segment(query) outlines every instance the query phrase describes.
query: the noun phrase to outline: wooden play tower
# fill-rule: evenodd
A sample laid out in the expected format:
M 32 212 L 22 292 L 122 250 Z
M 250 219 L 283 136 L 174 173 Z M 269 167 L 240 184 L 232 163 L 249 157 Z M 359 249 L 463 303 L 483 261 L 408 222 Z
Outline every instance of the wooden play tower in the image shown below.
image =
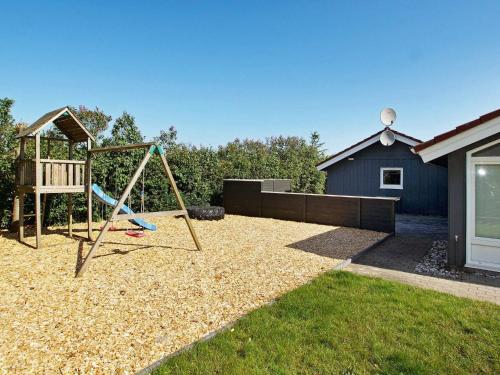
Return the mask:
M 89 151 L 94 138 L 67 106 L 45 114 L 30 126 L 19 133 L 17 137 L 20 141 L 16 172 L 16 181 L 19 204 L 18 218 L 19 222 L 19 240 L 24 243 L 25 194 L 33 193 L 35 206 L 34 212 L 36 231 L 36 247 L 41 248 L 42 216 L 42 196 L 48 194 L 68 194 L 68 230 L 70 237 L 72 233 L 72 224 L 73 194 L 86 192 L 89 196 L 88 201 L 91 202 L 91 192 L 85 190 L 90 188 L 90 166 L 89 157 L 86 161 L 78 160 L 73 160 L 73 152 L 75 144 L 85 142 Z M 68 142 L 68 159 L 61 160 L 50 158 L 51 142 Z M 67 138 L 46 137 L 41 135 L 42 131 L 52 124 Z M 27 142 L 34 142 L 35 152 L 34 159 L 26 157 Z M 88 232 L 91 239 L 92 208 L 89 202 L 88 212 L 89 222 Z M 42 142 L 46 143 L 46 154 L 43 159 L 41 154 Z

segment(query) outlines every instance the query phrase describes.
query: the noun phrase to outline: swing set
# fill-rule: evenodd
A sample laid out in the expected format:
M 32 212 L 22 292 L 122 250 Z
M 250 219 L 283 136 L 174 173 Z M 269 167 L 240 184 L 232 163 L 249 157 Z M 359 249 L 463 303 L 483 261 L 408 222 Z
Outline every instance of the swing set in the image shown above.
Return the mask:
M 126 220 L 139 226 L 140 230 L 127 229 L 126 235 L 137 238 L 145 237 L 144 229 L 156 230 L 156 226 L 145 221 L 144 218 L 153 217 L 176 216 L 182 216 L 185 220 L 193 240 L 198 250 L 202 249 L 191 222 L 181 196 L 179 192 L 167 161 L 165 155 L 163 148 L 155 143 L 144 143 L 140 144 L 132 144 L 120 146 L 113 146 L 90 149 L 88 151 L 88 170 L 91 171 L 91 157 L 97 153 L 112 152 L 122 152 L 139 149 L 146 149 L 147 151 L 140 164 L 117 202 L 102 194 L 104 194 L 97 185 L 88 183 L 88 210 L 92 210 L 92 199 L 93 193 L 104 203 L 111 205 L 113 209 L 77 273 L 77 277 L 81 276 L 88 268 L 91 261 L 100 245 L 104 240 L 107 233 L 112 227 L 114 222 Z M 151 212 L 144 212 L 144 186 L 145 182 L 144 171 L 146 165 L 150 159 L 155 154 L 160 157 L 164 171 L 174 193 L 179 208 L 178 210 Z M 138 180 L 142 175 L 141 204 L 141 213 L 136 213 L 130 209 L 131 201 L 131 191 Z M 129 206 L 124 205 L 127 198 Z M 89 238 L 92 236 L 89 230 Z
M 138 238 L 143 237 L 145 229 L 154 231 L 157 227 L 143 219 L 149 217 L 174 216 L 182 216 L 185 220 L 197 249 L 201 251 L 201 247 L 167 162 L 163 148 L 154 142 L 148 143 L 92 148 L 92 143 L 95 139 L 69 107 L 62 107 L 45 114 L 28 127 L 20 131 L 16 138 L 20 140 L 16 153 L 16 194 L 13 207 L 13 224 L 16 223 L 20 242 L 25 243 L 25 217 L 30 216 L 34 217 L 35 225 L 36 249 L 42 248 L 42 229 L 43 215 L 42 196 L 44 203 L 48 194 L 67 194 L 68 236 L 73 237 L 73 194 L 86 193 L 87 199 L 87 231 L 89 240 L 93 241 L 92 208 L 92 199 L 94 195 L 100 202 L 113 208 L 76 276 L 81 276 L 87 269 L 97 250 L 116 221 L 127 220 L 141 228 L 137 230 L 129 229 L 125 234 Z M 91 166 L 93 154 L 108 152 L 123 152 L 140 149 L 146 150 L 145 155 L 118 201 L 106 195 L 97 184 L 92 184 Z M 174 211 L 144 212 L 144 168 L 153 154 L 160 157 L 164 171 L 174 193 L 179 209 Z M 136 213 L 124 204 L 127 198 L 131 201 L 130 194 L 142 172 L 141 213 Z M 53 142 L 67 144 L 68 152 L 68 159 L 51 159 L 51 146 Z M 86 143 L 87 153 L 87 160 L 74 160 L 73 153 L 76 144 Z M 34 194 L 34 212 L 30 214 L 25 213 L 25 199 L 28 194 Z M 42 133 L 52 123 L 61 133 L 62 137 L 46 137 Z M 34 158 L 27 157 L 27 144 L 34 141 Z M 101 206 L 101 221 L 104 214 L 104 206 Z M 46 145 L 42 150 L 42 143 Z

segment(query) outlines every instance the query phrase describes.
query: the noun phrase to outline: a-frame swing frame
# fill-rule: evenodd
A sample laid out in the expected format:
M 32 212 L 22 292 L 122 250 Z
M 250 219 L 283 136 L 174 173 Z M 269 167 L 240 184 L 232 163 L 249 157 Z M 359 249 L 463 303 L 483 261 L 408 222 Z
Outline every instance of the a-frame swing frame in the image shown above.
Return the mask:
M 162 147 L 154 143 L 145 143 L 143 144 L 134 144 L 122 146 L 113 146 L 100 148 L 96 148 L 89 150 L 89 161 L 92 154 L 97 153 L 117 151 L 125 151 L 142 148 L 149 148 L 130 181 L 113 210 L 81 266 L 77 272 L 76 276 L 80 278 L 87 269 L 95 253 L 103 241 L 113 222 L 138 218 L 168 216 L 183 216 L 198 250 L 202 250 L 201 246 L 191 222 L 181 196 L 179 192 L 167 161 L 165 157 L 165 153 Z M 181 210 L 125 214 L 119 213 L 127 198 L 149 160 L 156 152 L 160 156 L 164 170 L 174 193 L 178 205 Z M 92 194 L 89 187 L 90 200 Z M 90 178 L 87 184 L 91 185 Z M 88 235 L 91 236 L 90 230 Z

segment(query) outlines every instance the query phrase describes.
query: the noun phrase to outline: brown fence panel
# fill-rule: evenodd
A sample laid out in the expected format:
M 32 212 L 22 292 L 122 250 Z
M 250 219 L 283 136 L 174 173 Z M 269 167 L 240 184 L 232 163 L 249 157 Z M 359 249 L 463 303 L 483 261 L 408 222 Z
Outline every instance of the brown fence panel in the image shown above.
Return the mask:
M 367 198 L 361 198 L 361 224 L 359 228 L 377 231 L 391 233 L 395 232 L 395 201 L 387 199 Z
M 346 197 L 323 195 L 306 195 L 306 222 L 330 225 L 353 227 L 360 228 L 360 198 L 354 197 Z
M 262 181 L 258 180 L 224 180 L 223 191 L 223 196 L 225 212 L 228 214 L 244 215 L 249 216 L 261 216 L 261 195 Z
M 288 189 L 291 180 L 224 180 L 224 206 L 227 214 L 232 214 L 280 219 L 358 228 L 391 233 L 395 232 L 395 203 L 397 199 L 323 195 L 280 192 L 272 191 L 270 189 Z M 270 191 L 262 191 L 267 188 Z
M 261 192 L 261 209 L 262 217 L 274 218 L 277 219 L 299 221 L 305 221 L 305 211 L 306 203 L 305 194 L 284 193 L 274 192 Z

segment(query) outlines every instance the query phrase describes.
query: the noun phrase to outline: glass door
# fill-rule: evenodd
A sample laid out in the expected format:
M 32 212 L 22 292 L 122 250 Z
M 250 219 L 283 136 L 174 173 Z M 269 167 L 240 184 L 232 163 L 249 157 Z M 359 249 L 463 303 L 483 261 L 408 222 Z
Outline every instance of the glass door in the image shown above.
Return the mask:
M 467 266 L 491 270 L 496 271 L 500 271 L 500 157 L 472 157 L 469 166 L 469 172 L 471 178 L 467 197 L 469 210 L 468 225 L 468 231 Z
M 475 213 L 474 217 L 475 223 L 475 237 L 500 240 L 500 163 L 480 163 L 474 163 L 475 189 Z

